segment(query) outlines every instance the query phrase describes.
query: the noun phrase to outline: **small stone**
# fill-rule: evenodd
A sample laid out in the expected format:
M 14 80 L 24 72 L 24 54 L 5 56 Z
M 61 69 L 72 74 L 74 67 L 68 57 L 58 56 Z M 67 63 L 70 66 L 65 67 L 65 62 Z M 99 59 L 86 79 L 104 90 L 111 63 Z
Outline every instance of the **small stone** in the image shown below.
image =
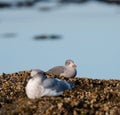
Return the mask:
M 58 109 L 61 109 L 63 105 L 63 103 L 58 103 L 57 106 L 58 104 Z

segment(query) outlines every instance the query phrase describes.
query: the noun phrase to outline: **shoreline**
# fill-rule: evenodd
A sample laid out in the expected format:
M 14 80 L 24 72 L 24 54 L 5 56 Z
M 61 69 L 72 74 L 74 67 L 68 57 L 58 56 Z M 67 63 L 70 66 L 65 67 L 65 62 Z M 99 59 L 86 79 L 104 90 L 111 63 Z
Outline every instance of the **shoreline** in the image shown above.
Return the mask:
M 6 74 L 0 75 L 0 115 L 4 114 L 8 115 L 23 114 L 35 115 L 39 114 L 50 115 L 61 115 L 59 114 L 68 115 L 81 115 L 79 114 L 87 115 L 94 115 L 92 114 L 101 115 L 107 114 L 110 115 L 120 115 L 120 80 L 105 80 L 86 78 L 60 78 L 66 80 L 75 82 L 75 86 L 72 90 L 68 90 L 63 93 L 62 95 L 56 97 L 50 96 L 52 97 L 44 97 L 37 99 L 28 99 L 25 93 L 25 87 L 28 80 L 29 72 L 27 71 L 22 71 L 11 74 Z

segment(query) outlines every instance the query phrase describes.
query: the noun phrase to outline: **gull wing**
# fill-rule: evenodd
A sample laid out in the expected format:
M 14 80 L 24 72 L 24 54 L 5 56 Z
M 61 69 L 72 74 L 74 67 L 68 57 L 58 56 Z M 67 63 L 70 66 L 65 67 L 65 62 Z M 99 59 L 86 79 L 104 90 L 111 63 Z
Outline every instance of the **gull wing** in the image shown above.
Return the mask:
M 60 80 L 56 78 L 52 79 L 53 78 L 48 78 L 44 80 L 42 86 L 47 89 L 56 90 L 58 92 L 65 91 L 63 90 L 71 89 L 71 86 L 68 82 Z
M 47 71 L 47 73 L 57 75 L 61 75 L 59 74 L 64 73 L 65 67 L 63 66 L 58 66 L 54 67 Z

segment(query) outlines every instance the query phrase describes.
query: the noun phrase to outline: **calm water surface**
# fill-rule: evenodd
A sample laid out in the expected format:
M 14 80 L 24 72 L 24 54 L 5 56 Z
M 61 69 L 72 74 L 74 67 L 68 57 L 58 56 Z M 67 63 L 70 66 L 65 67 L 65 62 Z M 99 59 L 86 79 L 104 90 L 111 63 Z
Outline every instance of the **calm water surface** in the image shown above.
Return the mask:
M 56 65 L 64 65 L 64 61 L 70 58 L 74 60 L 77 65 L 78 74 L 76 75 L 79 77 L 86 77 L 102 79 L 120 79 L 120 19 L 120 8 L 117 6 L 91 2 L 91 3 L 79 5 L 69 5 L 52 8 L 52 10 L 48 11 L 41 11 L 38 6 L 31 8 L 24 8 L 16 9 L 18 8 L 6 9 L 0 9 L 0 73 L 11 73 L 19 71 L 32 69 L 35 68 L 39 68 L 43 70 L 47 70 L 52 67 Z M 50 40 L 52 39 L 39 40 L 35 40 L 34 37 L 40 35 L 44 34 L 49 35 L 60 35 L 62 39 Z

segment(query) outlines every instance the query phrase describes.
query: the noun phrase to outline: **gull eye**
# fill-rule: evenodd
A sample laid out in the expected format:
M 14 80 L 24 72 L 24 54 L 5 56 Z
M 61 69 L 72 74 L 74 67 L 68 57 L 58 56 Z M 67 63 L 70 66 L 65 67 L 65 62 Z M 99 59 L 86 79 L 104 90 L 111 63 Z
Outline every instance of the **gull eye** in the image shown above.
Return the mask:
M 65 64 L 65 65 L 69 65 L 70 63 L 68 60 Z

